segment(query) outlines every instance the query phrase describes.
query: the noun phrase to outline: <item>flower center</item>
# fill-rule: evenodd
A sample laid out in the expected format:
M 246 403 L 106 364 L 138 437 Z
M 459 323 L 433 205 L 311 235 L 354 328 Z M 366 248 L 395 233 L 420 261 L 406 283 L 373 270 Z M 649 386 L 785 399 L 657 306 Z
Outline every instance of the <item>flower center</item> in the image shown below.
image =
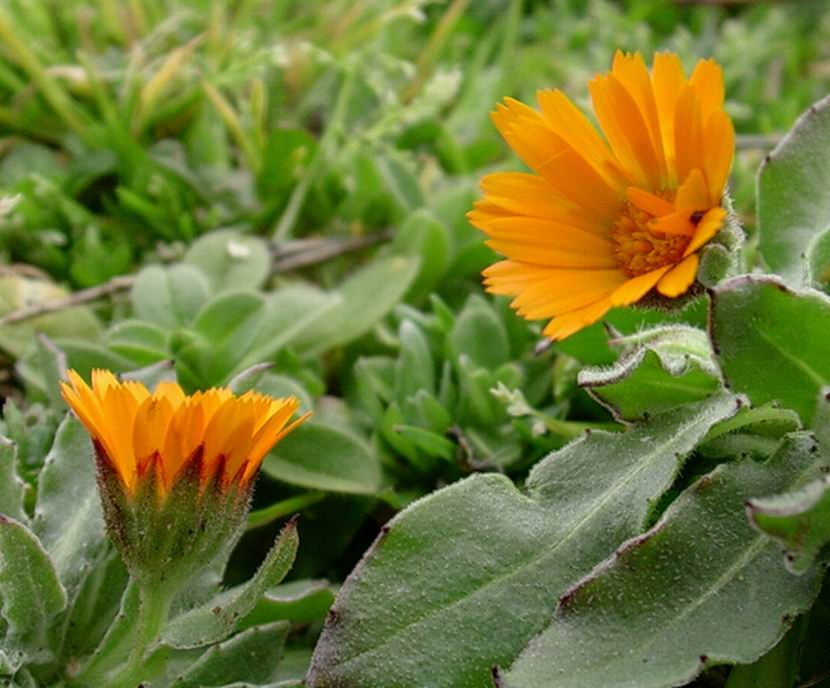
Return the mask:
M 649 220 L 654 219 L 652 215 L 629 202 L 626 202 L 620 215 L 610 232 L 614 243 L 614 254 L 623 272 L 630 277 L 635 277 L 664 266 L 679 263 L 690 240 L 690 236 L 675 234 L 668 234 L 651 230 L 648 226 Z

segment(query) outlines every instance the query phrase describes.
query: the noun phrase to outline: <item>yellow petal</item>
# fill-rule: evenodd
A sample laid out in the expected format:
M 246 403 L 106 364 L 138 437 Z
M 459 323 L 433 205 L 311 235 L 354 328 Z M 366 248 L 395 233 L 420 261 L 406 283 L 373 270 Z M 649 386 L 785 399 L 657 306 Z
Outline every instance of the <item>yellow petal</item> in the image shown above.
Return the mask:
M 596 77 L 588 84 L 597 117 L 608 140 L 616 156 L 620 161 L 633 185 L 653 189 L 660 189 L 660 172 L 657 159 L 647 126 L 633 99 L 616 77 L 609 75 Z
M 683 68 L 679 58 L 675 53 L 664 52 L 655 54 L 652 72 L 652 82 L 661 129 L 663 147 L 667 162 L 669 175 L 669 186 L 677 185 L 677 177 L 674 163 L 675 159 L 675 140 L 674 133 L 675 111 L 678 98 L 685 79 Z
M 675 207 L 673 204 L 661 197 L 636 187 L 629 187 L 626 191 L 626 195 L 630 202 L 640 209 L 655 217 L 669 214 L 675 211 Z
M 691 218 L 692 213 L 688 210 L 679 210 L 658 218 L 648 221 L 648 228 L 653 232 L 659 232 L 665 234 L 692 236 L 695 230 L 695 226 Z
M 724 86 L 722 69 L 713 59 L 701 59 L 694 68 L 690 81 L 697 93 L 701 109 L 701 117 L 704 122 L 715 112 L 722 111 L 724 100 Z
M 601 318 L 611 307 L 611 299 L 607 298 L 595 303 L 556 317 L 544 328 L 543 334 L 553 340 L 561 340 L 592 324 Z
M 663 295 L 670 298 L 675 298 L 686 292 L 695 280 L 699 263 L 699 259 L 697 254 L 692 254 L 687 257 L 677 265 L 667 272 L 660 280 L 657 285 L 657 290 Z
M 684 257 L 688 256 L 696 251 L 713 237 L 722 227 L 726 218 L 726 211 L 722 208 L 713 208 L 708 211 L 701 220 L 697 227 L 694 235 L 684 253 Z
M 709 192 L 705 178 L 700 169 L 695 168 L 688 174 L 683 183 L 678 189 L 675 200 L 675 205 L 679 211 L 698 211 L 705 210 L 712 207 L 709 196 Z
M 717 111 L 710 116 L 705 125 L 704 134 L 706 145 L 703 158 L 703 163 L 708 183 L 710 206 L 720 205 L 727 182 L 735 150 L 735 132 L 731 121 L 724 111 Z
M 611 296 L 611 303 L 615 306 L 623 306 L 638 302 L 642 298 L 652 289 L 671 266 L 665 266 L 630 279 L 615 290 Z
M 650 76 L 642 57 L 639 53 L 626 54 L 618 50 L 614 58 L 612 69 L 612 73 L 626 89 L 634 101 L 648 129 L 659 168 L 661 186 L 666 186 L 669 182 L 667 167 L 662 138 L 660 121 L 658 115 L 655 98 Z

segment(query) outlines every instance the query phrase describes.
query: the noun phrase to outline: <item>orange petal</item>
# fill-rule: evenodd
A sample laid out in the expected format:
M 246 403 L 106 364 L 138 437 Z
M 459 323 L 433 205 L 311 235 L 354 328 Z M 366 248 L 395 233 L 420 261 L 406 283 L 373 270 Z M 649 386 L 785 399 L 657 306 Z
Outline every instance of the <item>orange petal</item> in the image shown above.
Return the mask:
M 574 271 L 550 270 L 547 277 L 534 281 L 521 290 L 511 304 L 519 314 L 528 319 L 548 318 L 581 308 L 608 297 L 619 286 L 627 280 L 626 276 L 619 270 L 586 270 Z
M 695 226 L 691 219 L 691 211 L 687 210 L 679 210 L 658 218 L 648 221 L 647 226 L 653 232 L 659 232 L 666 234 L 692 236 L 695 230 Z
M 702 169 L 702 150 L 704 149 L 703 132 L 699 100 L 695 90 L 688 82 L 681 89 L 676 106 L 675 115 L 674 137 L 675 141 L 675 163 L 678 180 L 685 180 L 695 168 Z
M 698 211 L 707 209 L 712 207 L 709 196 L 709 192 L 705 178 L 700 169 L 694 168 L 688 175 L 678 189 L 675 200 L 675 205 L 678 210 L 683 211 Z
M 481 180 L 481 187 L 485 194 L 487 206 L 481 208 L 482 213 L 505 215 L 522 215 L 547 219 L 590 231 L 596 231 L 601 228 L 591 214 L 587 214 L 571 201 L 558 192 L 547 180 L 535 174 L 512 172 L 488 174 Z M 481 201 L 476 204 L 477 210 L 480 206 Z
M 531 108 L 512 99 L 505 99 L 505 105 L 498 105 L 492 119 L 505 139 L 518 155 L 534 170 L 548 181 L 559 193 L 573 202 L 597 221 L 606 221 L 617 213 L 620 204 L 619 193 L 607 183 L 603 176 L 596 172 L 581 154 L 570 146 L 547 125 L 541 115 Z
M 597 76 L 588 83 L 596 115 L 613 150 L 634 185 L 654 189 L 660 188 L 660 177 L 656 154 L 651 141 L 648 128 L 632 97 L 614 75 Z
M 620 189 L 623 183 L 624 176 L 614 156 L 591 122 L 570 100 L 566 95 L 557 89 L 538 91 L 537 98 L 544 118 L 549 127 L 575 150 L 581 152 L 596 171 L 603 175 L 613 188 Z
M 685 74 L 679 58 L 675 53 L 665 52 L 655 54 L 652 72 L 652 82 L 660 125 L 664 152 L 667 161 L 669 177 L 669 186 L 677 185 L 677 178 L 675 168 L 675 145 L 674 128 L 676 104 L 682 87 L 685 81 Z
M 592 324 L 601 318 L 612 306 L 610 299 L 606 298 L 598 302 L 556 317 L 544 328 L 543 334 L 553 340 L 561 340 Z
M 735 134 L 731 120 L 725 112 L 717 111 L 710 116 L 705 125 L 704 134 L 706 145 L 703 162 L 709 189 L 710 206 L 720 204 L 728 178 L 735 150 Z
M 699 263 L 699 258 L 697 254 L 691 254 L 671 269 L 662 277 L 657 285 L 657 290 L 663 295 L 670 298 L 674 298 L 686 292 L 695 280 Z
M 659 167 L 661 186 L 665 186 L 669 183 L 666 159 L 664 153 L 660 122 L 656 106 L 655 97 L 649 73 L 641 55 L 637 53 L 627 55 L 618 49 L 613 60 L 612 73 L 626 89 L 634 101 L 648 129 L 652 145 Z
M 672 266 L 665 266 L 630 279 L 615 290 L 611 297 L 611 303 L 615 306 L 623 306 L 638 302 L 642 298 L 655 286 L 660 279 Z
M 688 256 L 696 251 L 707 242 L 720 230 L 724 223 L 726 216 L 726 211 L 722 208 L 712 208 L 706 213 L 697 226 L 695 233 L 684 253 L 684 257 Z
M 690 82 L 695 89 L 697 93 L 701 109 L 701 117 L 704 122 L 715 112 L 722 111 L 724 100 L 724 85 L 722 69 L 713 59 L 701 59 L 696 65 L 690 78 Z
M 640 209 L 655 217 L 669 214 L 675 212 L 675 206 L 668 201 L 656 195 L 636 187 L 629 187 L 626 191 L 626 195 L 630 202 Z

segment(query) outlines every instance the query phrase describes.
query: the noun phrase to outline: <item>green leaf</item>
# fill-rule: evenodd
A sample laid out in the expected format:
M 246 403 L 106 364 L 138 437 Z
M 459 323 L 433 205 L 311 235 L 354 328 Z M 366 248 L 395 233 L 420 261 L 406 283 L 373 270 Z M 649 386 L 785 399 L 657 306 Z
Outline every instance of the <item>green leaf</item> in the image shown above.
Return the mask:
M 276 622 L 255 626 L 244 631 L 223 642 L 211 647 L 179 678 L 172 683 L 173 688 L 194 688 L 226 686 L 234 681 L 244 681 L 260 685 L 274 677 L 277 665 L 282 656 L 290 625 L 286 622 Z
M 796 573 L 802 573 L 808 570 L 821 550 L 830 540 L 830 477 L 824 476 L 792 492 L 768 497 L 752 499 L 747 503 L 747 509 L 751 522 L 760 530 L 784 546 L 787 552 L 787 563 L 789 568 Z
M 815 400 L 821 387 L 830 383 L 830 363 L 826 343 L 830 338 L 830 298 L 813 290 L 793 291 L 775 278 L 746 275 L 729 280 L 713 291 L 711 302 L 711 334 L 715 352 L 728 386 L 735 391 L 747 394 L 756 407 L 772 400 L 798 412 L 803 422 L 810 425 L 815 411 Z
M 257 293 L 244 291 L 225 293 L 209 301 L 198 314 L 192 326 L 190 341 L 177 352 L 177 371 L 183 383 L 195 388 L 204 388 L 226 383 L 259 335 L 266 300 Z
M 826 229 L 821 233 L 816 235 L 807 247 L 806 253 L 807 269 L 809 276 L 809 283 L 826 291 L 830 282 L 830 229 Z
M 272 360 L 279 351 L 302 337 L 307 330 L 317 327 L 329 317 L 341 302 L 337 294 L 328 293 L 309 285 L 298 284 L 281 288 L 267 295 L 262 318 L 257 336 L 246 355 L 236 365 L 234 370 L 242 370 L 249 366 Z
M 305 331 L 298 345 L 305 355 L 312 356 L 339 345 L 347 343 L 365 334 L 399 303 L 417 275 L 420 261 L 416 258 L 406 258 L 399 255 L 375 260 L 349 277 L 336 292 L 342 299 L 340 304 L 331 309 L 323 321 Z
M 395 396 L 398 400 L 402 400 L 422 390 L 433 394 L 435 385 L 435 368 L 428 341 L 419 328 L 411 320 L 403 320 L 400 325 L 398 334 L 401 345 L 401 350 L 394 368 Z
M 416 302 L 425 298 L 434 290 L 447 270 L 450 257 L 450 242 L 447 228 L 425 209 L 418 209 L 408 217 L 397 232 L 390 248 L 396 254 L 420 258 L 420 269 L 417 278 L 409 289 L 408 297 Z
M 510 663 L 534 635 L 547 626 L 558 596 L 612 552 L 621 541 L 640 532 L 651 505 L 673 481 L 680 459 L 689 453 L 713 423 L 736 412 L 735 398 L 722 395 L 657 417 L 622 434 L 596 432 L 586 435 L 537 464 L 527 480 L 527 494 L 523 494 L 502 474 L 479 474 L 440 490 L 410 506 L 391 521 L 343 586 L 326 622 L 307 681 L 309 688 L 363 686 L 390 688 L 405 685 L 428 685 L 432 688 L 489 687 L 491 666 Z
M 280 583 L 291 567 L 295 559 L 299 542 L 295 523 L 292 519 L 286 524 L 263 562 L 252 578 L 244 584 L 223 592 L 203 606 L 198 607 L 172 619 L 162 633 L 162 642 L 170 647 L 183 649 L 200 647 L 221 641 L 230 635 L 239 619 L 250 613 L 267 590 Z
M 801 651 L 801 640 L 802 630 L 797 622 L 785 635 L 779 643 L 768 653 L 751 664 L 736 666 L 731 670 L 725 688 L 766 688 L 770 687 L 791 688 L 796 685 L 796 681 L 799 675 L 799 666 Z
M 808 284 L 809 277 L 804 260 L 805 253 L 815 236 L 826 229 L 830 214 L 830 102 L 830 96 L 818 102 L 802 115 L 790 132 L 767 157 L 759 176 L 758 191 L 759 251 L 769 267 L 794 287 Z
M 168 333 L 159 325 L 144 321 L 136 320 L 123 320 L 114 325 L 107 333 L 106 342 L 112 351 L 131 360 L 140 366 L 151 365 L 165 359 L 169 359 L 171 355 L 168 346 Z
M 185 255 L 184 262 L 198 268 L 208 281 L 214 294 L 231 290 L 256 289 L 262 286 L 269 274 L 271 265 L 271 256 L 267 243 L 259 237 L 246 236 L 232 230 L 211 231 L 193 243 Z
M 508 335 L 503 324 L 490 306 L 482 297 L 475 295 L 469 298 L 464 308 L 457 318 L 448 340 L 451 355 L 456 358 L 467 356 L 475 365 L 492 371 L 508 361 L 510 355 Z
M 30 663 L 38 663 L 50 658 L 48 649 L 46 632 L 52 617 L 64 609 L 66 604 L 66 593 L 47 554 L 34 534 L 21 524 L 0 514 L 0 600 L 2 604 L 0 614 L 7 624 L 4 650 L 13 656 L 23 652 Z
M 119 555 L 113 548 L 101 551 L 98 561 L 89 569 L 78 587 L 75 599 L 70 602 L 70 609 L 66 622 L 62 650 L 63 657 L 82 657 L 90 655 L 105 637 L 119 610 L 120 603 L 128 582 L 128 575 Z
M 28 520 L 24 510 L 25 483 L 17 475 L 17 449 L 15 444 L 7 438 L 0 436 L 0 514 L 9 517 L 26 524 Z
M 134 311 L 137 318 L 151 322 L 163 328 L 173 328 L 188 324 L 193 319 L 208 297 L 209 288 L 208 277 L 196 267 L 183 263 L 169 267 L 149 266 L 144 268 L 136 276 L 131 295 Z
M 783 568 L 776 546 L 751 528 L 745 517 L 744 500 L 751 494 L 779 492 L 813 469 L 815 440 L 806 433 L 790 435 L 767 465 L 751 461 L 722 465 L 683 493 L 649 532 L 622 545 L 611 558 L 562 596 L 550 626 L 529 645 L 500 683 L 507 688 L 611 688 L 635 685 L 639 688 L 667 688 L 687 683 L 706 667 L 714 664 L 751 662 L 773 648 L 797 615 L 809 606 L 818 593 L 821 579 L 819 570 L 798 578 Z
M 588 389 L 589 393 L 610 410 L 616 418 L 626 421 L 640 419 L 652 413 L 675 408 L 684 404 L 704 399 L 722 389 L 718 373 L 711 359 L 711 352 L 705 332 L 689 327 L 674 326 L 662 329 L 643 346 L 624 353 L 613 366 L 606 368 L 583 368 L 578 375 L 578 384 Z
M 318 490 L 356 494 L 374 494 L 380 489 L 381 473 L 379 463 L 372 450 L 362 439 L 347 431 L 334 426 L 312 421 L 304 424 L 281 440 L 263 462 L 262 470 L 270 477 L 292 484 Z
M 38 482 L 38 496 L 33 523 L 33 528 L 49 555 L 64 586 L 72 593 L 88 569 L 96 559 L 104 542 L 105 535 L 103 518 L 96 480 L 96 464 L 91 443 L 86 431 L 78 420 L 68 414 L 58 429 L 52 448 L 47 457 Z
M 95 651 L 81 668 L 76 680 L 81 685 L 106 685 L 105 675 L 125 662 L 135 642 L 136 629 L 140 603 L 138 586 L 130 579 L 122 593 L 117 614 L 98 645 Z
M 252 611 L 239 622 L 238 626 L 240 630 L 253 626 L 276 621 L 290 621 L 296 623 L 307 623 L 324 617 L 334 600 L 334 591 L 326 580 L 296 580 L 268 590 L 258 602 Z

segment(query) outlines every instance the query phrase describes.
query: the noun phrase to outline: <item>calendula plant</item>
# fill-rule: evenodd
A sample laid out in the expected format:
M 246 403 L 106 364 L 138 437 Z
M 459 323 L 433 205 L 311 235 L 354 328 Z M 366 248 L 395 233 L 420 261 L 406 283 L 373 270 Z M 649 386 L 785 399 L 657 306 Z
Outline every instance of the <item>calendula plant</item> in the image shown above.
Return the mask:
M 611 366 L 582 368 L 577 382 L 622 423 L 621 432 L 590 431 L 534 465 L 523 485 L 495 473 L 471 476 L 416 502 L 392 519 L 346 581 L 328 616 L 307 680 L 307 686 L 562 688 L 679 686 L 694 682 L 703 671 L 715 686 L 817 685 L 824 645 L 822 586 L 826 561 L 830 413 L 825 331 L 830 325 L 830 300 L 826 297 L 826 184 L 830 177 L 830 159 L 815 143 L 830 132 L 830 101 L 815 105 L 764 163 L 758 189 L 761 254 L 770 274 L 740 274 L 741 233 L 724 190 L 733 154 L 733 127 L 724 111 L 721 69 L 712 61 L 700 61 L 688 79 L 676 55 L 658 52 L 650 72 L 640 55 L 617 53 L 610 73 L 597 76 L 589 86 L 601 132 L 558 90 L 538 93 L 541 112 L 510 99 L 493 113 L 494 122 L 533 173 L 494 173 L 483 180 L 484 196 L 469 217 L 506 259 L 484 271 L 488 290 L 516 296 L 511 305 L 527 318 L 552 318 L 543 331 L 550 339 L 566 339 L 604 316 L 617 361 Z M 708 301 L 708 328 L 666 323 L 619 331 L 611 307 L 633 304 L 677 313 L 697 298 Z M 716 676 L 715 667 L 735 667 Z
M 824 584 L 827 449 L 826 356 L 828 105 L 819 102 L 764 164 L 755 205 L 757 168 L 802 111 L 829 91 L 827 0 L 739 3 L 614 0 L 371 0 L 210 0 L 3 0 L 0 11 L 0 437 L 0 589 L 0 686 L 300 686 L 412 687 L 553 686 L 820 687 L 830 673 L 824 642 L 830 598 Z M 299 399 L 296 414 L 315 413 L 264 454 L 257 477 L 236 464 L 266 408 L 261 397 Z M 221 392 L 225 387 L 252 412 L 202 425 Z M 230 464 L 187 453 L 199 434 L 234 455 Z M 101 425 L 94 409 L 116 400 L 119 420 Z M 303 543 L 283 581 L 296 534 Z M 170 466 L 147 452 L 158 443 Z M 108 499 L 101 509 L 96 466 Z
M 242 585 L 222 590 L 219 582 L 230 552 L 244 530 L 253 482 L 266 451 L 306 418 L 291 419 L 300 404 L 295 397 L 275 399 L 252 391 L 237 396 L 226 387 L 186 395 L 177 383 L 161 380 L 151 393 L 142 382 L 120 381 L 109 371 L 94 370 L 90 387 L 71 369 L 61 390 L 80 422 L 70 415 L 62 422 L 39 478 L 33 517 L 24 506 L 24 483 L 17 477 L 14 445 L 5 440 L 2 450 L 3 491 L 0 509 L 0 587 L 4 623 L 0 668 L 14 685 L 116 686 L 157 685 L 229 685 L 237 681 L 274 679 L 288 630 L 288 621 L 269 615 L 264 593 L 282 580 L 295 558 L 298 544 L 294 520 L 286 525 L 254 576 Z M 260 656 L 254 665 L 248 660 L 251 654 Z M 106 544 L 104 524 L 112 546 Z

